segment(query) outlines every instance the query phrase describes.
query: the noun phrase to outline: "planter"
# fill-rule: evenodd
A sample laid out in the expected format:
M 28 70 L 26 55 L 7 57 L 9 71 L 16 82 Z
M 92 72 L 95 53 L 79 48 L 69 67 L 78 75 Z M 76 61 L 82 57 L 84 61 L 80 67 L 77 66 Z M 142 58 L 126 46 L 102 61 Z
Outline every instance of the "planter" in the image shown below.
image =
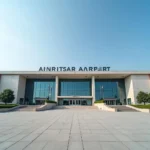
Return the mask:
M 125 105 L 128 107 L 136 110 L 142 112 L 146 113 L 150 113 L 150 109 L 144 109 L 133 107 L 135 106 Z
M 45 103 L 45 105 L 40 106 L 42 107 L 36 108 L 36 111 L 41 111 L 53 109 L 56 105 L 56 103 Z
M 96 103 L 93 105 L 98 107 L 98 109 L 106 111 L 115 112 L 117 112 L 117 109 L 116 108 L 112 108 L 107 105 L 103 103 Z
M 20 105 L 15 107 L 9 108 L 0 109 L 0 112 L 7 112 L 15 110 L 19 108 L 25 107 L 22 105 Z

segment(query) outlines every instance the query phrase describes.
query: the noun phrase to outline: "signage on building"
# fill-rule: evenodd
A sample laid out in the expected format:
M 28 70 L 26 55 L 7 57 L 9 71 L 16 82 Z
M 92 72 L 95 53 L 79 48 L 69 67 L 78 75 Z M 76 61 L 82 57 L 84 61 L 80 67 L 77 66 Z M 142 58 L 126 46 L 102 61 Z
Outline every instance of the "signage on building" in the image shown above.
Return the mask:
M 67 72 L 71 71 L 69 72 L 76 71 L 110 71 L 110 67 L 104 66 L 106 67 L 78 67 L 80 68 L 72 67 L 41 67 L 40 66 L 39 71 L 43 71 L 58 72 L 62 72 L 60 71 L 64 72 L 69 71 Z

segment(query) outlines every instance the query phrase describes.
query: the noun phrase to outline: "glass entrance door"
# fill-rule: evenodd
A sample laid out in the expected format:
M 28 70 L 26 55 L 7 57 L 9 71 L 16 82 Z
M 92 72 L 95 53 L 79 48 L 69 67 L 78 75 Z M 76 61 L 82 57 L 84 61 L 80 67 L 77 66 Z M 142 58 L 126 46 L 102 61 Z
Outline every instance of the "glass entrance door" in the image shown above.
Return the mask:
M 116 101 L 114 100 L 105 100 L 106 105 L 116 105 Z
M 69 105 L 76 105 L 76 100 L 72 99 L 70 100 L 69 101 Z
M 71 100 L 73 101 L 73 105 L 76 105 L 76 100 Z
M 91 105 L 87 103 L 89 102 L 85 99 L 70 99 L 66 100 L 66 98 L 63 102 L 63 105 Z
M 69 100 L 69 105 L 73 105 L 73 104 L 72 100 Z
M 73 99 L 69 100 L 69 105 L 81 105 L 81 100 L 79 99 Z
M 81 100 L 79 99 L 76 100 L 76 105 L 81 105 Z

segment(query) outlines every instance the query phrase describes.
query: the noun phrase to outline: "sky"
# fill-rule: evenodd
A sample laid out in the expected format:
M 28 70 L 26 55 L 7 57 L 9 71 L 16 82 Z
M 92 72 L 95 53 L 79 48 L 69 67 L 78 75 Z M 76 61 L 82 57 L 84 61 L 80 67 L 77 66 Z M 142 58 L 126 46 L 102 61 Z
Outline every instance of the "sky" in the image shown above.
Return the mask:
M 29 70 L 38 71 L 39 67 L 62 66 L 73 66 L 77 67 L 82 66 L 110 66 L 112 70 L 116 70 L 120 71 L 127 70 L 150 70 L 150 0 L 0 0 L 0 71 L 10 70 L 21 71 L 28 71 Z

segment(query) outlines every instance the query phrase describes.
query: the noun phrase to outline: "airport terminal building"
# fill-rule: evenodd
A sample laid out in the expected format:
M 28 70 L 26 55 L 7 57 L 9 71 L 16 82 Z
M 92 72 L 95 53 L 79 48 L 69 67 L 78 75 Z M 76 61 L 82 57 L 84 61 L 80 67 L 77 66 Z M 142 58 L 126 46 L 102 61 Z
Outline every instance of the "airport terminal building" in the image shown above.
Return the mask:
M 110 67 L 80 67 L 77 69 L 74 67 L 40 67 L 38 71 L 0 71 L 0 93 L 5 89 L 10 89 L 14 91 L 15 99 L 13 103 L 27 104 L 40 104 L 45 101 L 45 99 L 56 101 L 58 105 L 93 105 L 94 102 L 98 100 L 103 99 L 107 105 L 126 104 L 136 104 L 137 102 L 136 97 L 138 92 L 141 91 L 150 92 L 150 72 L 128 71 L 124 72 L 120 71 L 110 71 Z

